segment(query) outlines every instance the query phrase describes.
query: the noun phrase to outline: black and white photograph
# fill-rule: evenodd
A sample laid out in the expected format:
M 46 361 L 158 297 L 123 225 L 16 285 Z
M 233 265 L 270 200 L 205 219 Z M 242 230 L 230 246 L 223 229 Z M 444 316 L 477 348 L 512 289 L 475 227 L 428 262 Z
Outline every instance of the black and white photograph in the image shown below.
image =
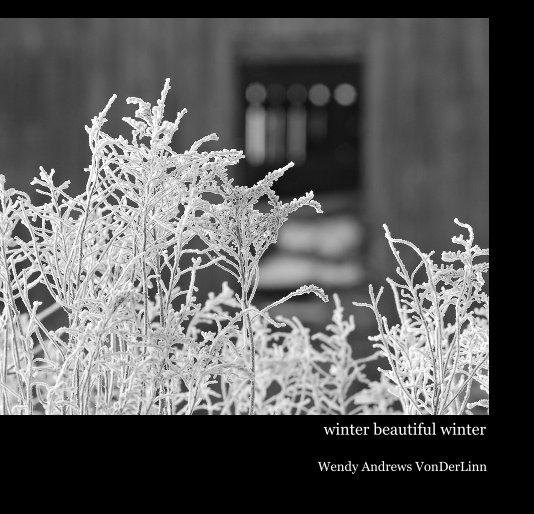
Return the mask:
M 485 436 L 481 426 L 461 427 L 455 416 L 489 416 L 489 18 L 0 18 L 0 413 L 4 416 L 175 416 L 320 416 L 327 437 L 360 440 L 373 431 L 381 436 L 431 436 L 442 427 L 434 416 L 449 416 L 445 436 Z M 315 461 L 316 473 L 379 471 L 485 471 L 486 464 L 473 460 L 361 461 L 347 454 L 345 461 Z M 369 420 L 398 419 L 393 429 Z

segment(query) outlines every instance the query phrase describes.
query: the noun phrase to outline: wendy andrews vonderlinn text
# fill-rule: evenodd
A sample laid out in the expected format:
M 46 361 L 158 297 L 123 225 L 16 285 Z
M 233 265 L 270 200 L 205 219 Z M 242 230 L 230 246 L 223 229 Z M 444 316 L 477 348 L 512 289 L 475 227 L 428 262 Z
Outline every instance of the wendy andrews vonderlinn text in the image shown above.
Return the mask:
M 376 463 L 367 462 L 359 463 L 350 461 L 343 463 L 338 463 L 318 461 L 319 471 L 332 472 L 340 471 L 355 474 L 358 472 L 372 471 L 379 472 L 410 472 L 414 471 L 419 472 L 483 472 L 487 471 L 487 465 L 483 463 L 474 463 L 470 461 L 462 461 L 454 463 L 443 461 L 435 463 L 429 463 L 422 461 L 416 461 L 412 463 L 387 463 L 383 461 Z
M 454 421 L 449 425 L 444 425 L 437 427 L 435 422 L 414 422 L 406 425 L 392 426 L 381 426 L 374 421 L 372 425 L 341 425 L 339 422 L 334 425 L 323 427 L 325 431 L 326 435 L 337 436 L 366 436 L 370 435 L 381 436 L 434 436 L 438 434 L 446 436 L 484 436 L 487 426 L 473 426 L 468 424 L 463 426 L 457 426 Z

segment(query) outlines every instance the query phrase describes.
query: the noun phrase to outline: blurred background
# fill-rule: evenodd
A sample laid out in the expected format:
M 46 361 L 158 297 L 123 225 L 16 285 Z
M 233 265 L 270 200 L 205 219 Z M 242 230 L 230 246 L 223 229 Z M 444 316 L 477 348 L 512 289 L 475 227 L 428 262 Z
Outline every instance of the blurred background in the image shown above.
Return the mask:
M 90 155 L 84 125 L 101 110 L 114 92 L 119 96 L 108 117 L 107 133 L 130 135 L 120 117 L 133 115 L 134 108 L 124 103 L 127 96 L 137 96 L 154 103 L 159 95 L 166 77 L 170 77 L 172 89 L 167 100 L 167 117 L 173 121 L 177 110 L 188 107 L 173 147 L 183 152 L 198 138 L 215 131 L 221 139 L 205 147 L 244 149 L 247 157 L 234 171 L 238 183 L 250 185 L 266 173 L 292 160 L 296 164 L 275 187 L 281 197 L 291 199 L 313 189 L 326 214 L 316 216 L 310 208 L 300 211 L 282 228 L 278 245 L 264 257 L 257 303 L 263 306 L 304 283 L 314 283 L 340 295 L 348 313 L 355 313 L 360 338 L 376 332 L 370 311 L 353 308 L 351 301 L 367 299 L 367 284 L 385 285 L 385 278 L 394 274 L 395 266 L 381 224 L 387 223 L 393 235 L 411 240 L 424 251 L 452 248 L 451 237 L 459 232 L 453 217 L 472 224 L 480 247 L 489 246 L 489 19 L 475 18 L 364 18 L 230 18 L 144 19 L 140 18 L 48 19 L 0 19 L 0 173 L 6 174 L 8 186 L 29 192 L 39 165 L 56 170 L 57 180 L 71 180 L 73 192 L 81 192 Z M 300 298 L 276 312 L 298 316 L 314 330 L 323 330 L 333 308 L 314 298 Z M 224 277 L 216 270 L 204 274 L 202 288 L 217 291 Z

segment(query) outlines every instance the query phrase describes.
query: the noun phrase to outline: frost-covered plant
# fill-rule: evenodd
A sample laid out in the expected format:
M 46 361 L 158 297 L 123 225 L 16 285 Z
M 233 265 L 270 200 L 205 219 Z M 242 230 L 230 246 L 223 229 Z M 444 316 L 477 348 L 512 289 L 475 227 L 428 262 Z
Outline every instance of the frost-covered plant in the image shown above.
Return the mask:
M 378 357 L 379 351 L 365 358 L 354 358 L 349 336 L 356 329 L 353 316 L 346 320 L 338 296 L 334 294 L 335 306 L 331 323 L 327 327 L 327 333 L 310 334 L 310 330 L 302 325 L 298 318 L 276 317 L 277 322 L 287 326 L 290 330 L 280 330 L 265 318 L 257 317 L 252 324 L 257 355 L 255 411 L 259 414 L 355 414 L 375 412 L 384 415 L 396 398 L 386 392 L 378 398 L 370 398 L 376 390 L 375 385 L 365 374 L 366 364 Z M 216 399 L 211 401 L 211 412 L 226 414 L 247 413 L 250 385 L 245 376 L 233 375 L 225 375 L 222 380 L 220 392 L 216 394 Z M 363 388 L 371 388 L 368 402 L 360 403 L 355 400 Z M 213 396 L 213 390 L 204 392 Z M 228 352 L 233 348 L 228 346 Z
M 272 188 L 293 163 L 268 174 L 253 187 L 236 186 L 226 170 L 244 156 L 237 150 L 198 151 L 202 143 L 218 139 L 214 133 L 196 142 L 182 154 L 171 149 L 171 141 L 186 110 L 181 111 L 173 122 L 163 120 L 165 101 L 170 88 L 168 79 L 155 106 L 135 97 L 126 101 L 137 106 L 134 118 L 122 118 L 132 129 L 131 138 L 113 137 L 102 131 L 115 95 L 87 129 L 91 154 L 85 190 L 75 197 L 68 193 L 69 183 L 54 184 L 54 172 L 42 169 L 33 183 L 46 202 L 36 206 L 26 193 L 6 188 L 4 175 L 0 175 L 0 388 L 1 414 L 393 414 L 399 398 L 405 413 L 461 414 L 475 405 L 469 403 L 471 384 L 475 381 L 487 392 L 488 299 L 481 290 L 485 265 L 473 264 L 473 258 L 486 253 L 473 245 L 472 229 L 469 240 L 454 239 L 465 247 L 463 252 L 443 254 L 449 265 L 438 267 L 411 243 L 387 237 L 400 265 L 399 272 L 405 283 L 391 282 L 402 324 L 389 329 L 385 318 L 380 317 L 372 287 L 371 298 L 381 333 L 376 341 L 379 351 L 365 358 L 354 358 L 350 338 L 355 326 L 353 317 L 345 318 L 337 295 L 332 320 L 324 333 L 313 334 L 296 318 L 270 317 L 271 310 L 297 295 L 315 294 L 325 302 L 329 300 L 322 289 L 312 284 L 301 287 L 260 310 L 253 305 L 260 277 L 259 262 L 290 214 L 304 206 L 323 212 L 311 193 L 284 204 Z M 209 293 L 205 301 L 198 300 L 197 278 L 216 265 L 236 282 L 236 292 L 223 282 L 220 293 Z M 395 244 L 406 244 L 418 252 L 430 280 L 417 285 L 400 259 Z M 392 367 L 377 381 L 370 381 L 364 369 L 383 351 Z M 58 308 L 68 317 L 67 325 L 51 331 L 44 321 Z M 47 307 L 32 298 L 37 285 L 49 292 L 51 302 Z M 267 210 L 256 206 L 265 197 Z M 464 268 L 452 266 L 458 260 Z
M 462 235 L 453 237 L 452 242 L 461 246 L 461 250 L 442 253 L 442 264 L 435 264 L 431 258 L 433 252 L 425 254 L 409 241 L 393 238 L 385 224 L 386 237 L 399 266 L 396 271 L 401 281 L 387 280 L 393 292 L 400 323 L 390 327 L 387 318 L 379 313 L 378 304 L 383 288 L 375 295 L 372 286 L 368 286 L 372 303 L 355 303 L 355 305 L 368 307 L 374 311 L 380 334 L 371 338 L 387 358 L 391 369 L 383 372 L 392 384 L 391 392 L 399 398 L 405 414 L 462 414 L 477 406 L 489 408 L 489 397 L 469 403 L 473 383 L 478 383 L 482 391 L 489 395 L 489 297 L 483 290 L 484 280 L 483 275 L 489 268 L 488 262 L 474 262 L 476 258 L 489 255 L 487 251 L 474 244 L 474 236 L 472 227 L 455 219 L 455 223 L 469 232 L 467 240 Z M 420 261 L 414 270 L 409 272 L 396 248 L 402 244 L 416 253 Z M 425 278 L 422 282 L 417 282 L 417 273 L 424 270 Z
M 2 397 L 3 413 L 31 413 L 35 404 L 42 404 L 47 414 L 130 413 L 192 413 L 198 405 L 200 393 L 218 377 L 244 371 L 251 383 L 249 413 L 254 413 L 255 373 L 255 350 L 252 320 L 259 315 L 275 325 L 265 310 L 254 309 L 252 302 L 259 278 L 258 263 L 266 248 L 276 240 L 279 229 L 290 213 L 306 205 L 322 212 L 312 193 L 284 205 L 270 188 L 291 164 L 274 172 L 251 188 L 234 186 L 226 168 L 237 163 L 244 155 L 234 150 L 199 152 L 200 144 L 218 138 L 213 134 L 196 142 L 183 154 L 176 153 L 170 145 L 185 110 L 180 112 L 173 123 L 163 119 L 165 100 L 170 87 L 168 79 L 155 107 L 136 97 L 126 101 L 138 105 L 134 118 L 123 118 L 133 128 L 131 140 L 107 135 L 102 129 L 115 95 L 87 129 L 92 156 L 85 191 L 77 196 L 68 195 L 68 181 L 58 186 L 44 168 L 33 182 L 48 201 L 37 207 L 25 193 L 5 189 L 2 175 L 0 233 L 2 250 L 1 261 Z M 241 290 L 235 294 L 225 287 L 219 296 L 210 296 L 204 305 L 197 301 L 195 281 L 200 271 L 214 264 L 222 268 L 237 279 Z M 30 290 L 38 283 L 45 285 L 54 302 L 68 314 L 69 324 L 55 331 L 47 330 L 40 320 L 39 303 L 30 301 Z M 272 305 L 278 305 L 292 296 L 313 293 L 328 301 L 321 288 L 311 285 L 302 287 Z M 272 210 L 261 214 L 253 205 L 266 194 Z M 222 357 L 227 345 L 240 358 L 239 365 Z M 27 239 L 13 235 L 17 224 L 27 229 Z M 215 330 L 204 332 L 202 324 L 209 320 Z M 210 195 L 219 197 L 219 202 L 206 200 Z M 246 342 L 236 347 L 239 336 Z M 250 352 L 247 360 L 240 352 Z

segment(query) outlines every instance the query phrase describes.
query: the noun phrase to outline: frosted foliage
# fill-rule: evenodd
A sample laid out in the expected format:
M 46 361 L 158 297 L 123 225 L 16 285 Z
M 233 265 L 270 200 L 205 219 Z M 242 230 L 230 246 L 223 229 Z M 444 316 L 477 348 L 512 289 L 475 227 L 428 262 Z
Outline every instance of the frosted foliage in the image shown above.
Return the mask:
M 488 255 L 488 251 L 475 245 L 472 227 L 455 219 L 455 223 L 468 232 L 467 239 L 462 235 L 451 238 L 454 243 L 460 246 L 460 250 L 442 253 L 442 264 L 436 264 L 432 259 L 433 253 L 425 254 L 409 241 L 393 238 L 385 224 L 386 237 L 399 266 L 396 271 L 400 281 L 386 279 L 393 293 L 400 322 L 390 328 L 387 318 L 379 314 L 378 303 L 383 289 L 375 296 L 372 286 L 368 287 L 372 303 L 355 303 L 370 308 L 374 312 L 380 334 L 372 339 L 388 360 L 389 368 L 383 372 L 390 384 L 390 392 L 400 399 L 404 414 L 458 414 L 471 413 L 471 409 L 477 406 L 489 409 L 489 297 L 483 290 L 484 281 L 483 274 L 488 271 L 489 264 L 485 261 L 475 262 Z M 409 272 L 400 256 L 399 246 L 409 247 L 421 261 L 413 271 Z M 473 384 L 477 384 L 483 397 L 475 401 L 470 401 Z M 424 277 L 419 283 L 416 278 L 418 273 L 423 273 Z
M 26 193 L 6 188 L 4 175 L 0 175 L 0 406 L 2 414 L 321 414 L 398 413 L 398 398 L 405 413 L 461 413 L 478 405 L 486 406 L 485 399 L 469 403 L 471 383 L 477 382 L 482 390 L 488 392 L 487 357 L 488 334 L 487 299 L 480 289 L 485 266 L 472 264 L 472 259 L 483 252 L 460 238 L 456 239 L 466 251 L 444 255 L 446 262 L 462 262 L 465 271 L 436 266 L 424 255 L 432 286 L 415 290 L 418 302 L 437 306 L 420 312 L 409 300 L 410 289 L 391 281 L 404 323 L 390 330 L 377 313 L 382 335 L 377 352 L 363 359 L 354 359 L 349 337 L 356 327 L 352 315 L 346 320 L 336 295 L 332 322 L 323 334 L 312 334 L 295 318 L 272 318 L 269 311 L 295 296 L 312 294 L 327 302 L 325 291 L 313 284 L 305 285 L 260 310 L 253 305 L 260 278 L 259 262 L 270 245 L 276 243 L 280 229 L 291 214 L 304 206 L 322 212 L 312 192 L 286 203 L 274 193 L 274 184 L 293 164 L 271 172 L 252 187 L 236 186 L 226 170 L 244 157 L 238 150 L 200 151 L 203 143 L 217 140 L 215 133 L 201 139 L 181 154 L 170 147 L 186 110 L 180 111 L 173 122 L 164 119 L 165 101 L 170 89 L 168 79 L 155 106 L 136 97 L 126 101 L 136 106 L 134 117 L 122 118 L 132 128 L 130 137 L 111 137 L 103 129 L 115 95 L 86 128 L 91 155 L 84 192 L 76 196 L 70 195 L 68 181 L 56 186 L 53 172 L 42 169 L 32 183 L 45 202 L 37 206 Z M 233 290 L 225 281 L 218 293 L 210 293 L 205 301 L 198 300 L 197 279 L 214 265 L 222 269 L 236 285 Z M 365 372 L 366 364 L 385 351 L 392 366 L 377 383 L 369 380 Z M 53 331 L 48 327 L 49 315 L 60 308 L 66 314 L 67 324 Z M 39 284 L 50 298 L 42 302 L 34 301 L 32 289 Z M 450 308 L 456 311 L 456 323 L 445 325 L 441 313 Z M 266 198 L 269 209 L 258 210 L 255 205 Z M 474 302 L 481 304 L 475 312 L 469 308 Z M 391 246 L 398 243 L 388 235 Z

